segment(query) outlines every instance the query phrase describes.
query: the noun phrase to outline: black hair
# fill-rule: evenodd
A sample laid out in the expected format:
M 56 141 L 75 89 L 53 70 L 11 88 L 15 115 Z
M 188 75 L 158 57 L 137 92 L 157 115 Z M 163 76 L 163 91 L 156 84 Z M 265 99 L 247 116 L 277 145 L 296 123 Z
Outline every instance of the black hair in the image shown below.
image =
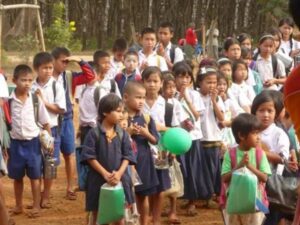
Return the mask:
M 225 51 L 228 51 L 230 47 L 231 46 L 236 44 L 240 46 L 240 43 L 237 39 L 233 38 L 229 37 L 231 38 L 227 38 L 224 43 L 223 47 Z
M 229 82 L 224 74 L 220 71 L 218 71 L 217 78 L 217 80 L 218 84 L 220 80 L 225 80 L 227 85 L 227 90 L 229 87 Z
M 240 141 L 240 136 L 247 137 L 251 132 L 255 131 L 259 131 L 261 127 L 260 123 L 256 116 L 246 113 L 242 113 L 233 119 L 231 127 L 232 129 L 233 135 L 237 143 L 239 144 L 241 140 Z
M 229 59 L 225 57 L 220 58 L 217 62 L 218 66 L 219 69 L 222 65 L 223 66 L 227 64 L 230 64 L 232 67 L 232 61 Z
M 261 105 L 268 102 L 273 102 L 275 110 L 276 110 L 276 115 L 279 115 L 280 113 L 281 112 L 277 111 L 276 104 L 274 98 L 274 94 L 273 96 L 271 90 L 264 90 L 254 98 L 251 109 L 251 113 L 254 115 L 256 115 L 256 113 L 260 105 Z
M 251 42 L 252 39 L 250 35 L 246 33 L 241 33 L 241 34 L 237 36 L 237 39 L 241 45 L 245 40 L 249 39 Z
M 69 50 L 65 47 L 56 47 L 52 50 L 51 54 L 55 60 L 56 59 L 57 59 L 62 55 L 69 57 L 71 54 Z
M 124 58 L 124 59 L 128 56 L 132 55 L 137 57 L 138 59 L 139 57 L 138 53 L 134 50 L 129 50 L 125 53 Z
M 284 108 L 284 103 L 283 96 L 282 92 L 274 90 L 269 90 L 270 93 L 273 98 L 275 108 L 276 112 L 275 120 L 278 117 Z
M 174 27 L 172 23 L 167 21 L 163 21 L 165 22 L 160 23 L 159 27 L 162 28 L 169 28 L 170 33 L 173 33 L 174 31 Z
M 174 65 L 172 69 L 172 71 L 174 75 L 175 78 L 179 76 L 180 75 L 186 75 L 186 74 L 190 76 L 191 78 L 192 83 L 194 84 L 194 78 L 193 74 L 192 69 L 188 63 L 184 61 L 180 61 L 175 64 Z
M 147 27 L 143 29 L 141 33 L 141 37 L 142 39 L 144 35 L 147 34 L 155 34 L 156 36 L 156 33 L 154 29 L 150 27 Z
M 33 61 L 33 65 L 34 69 L 38 69 L 41 65 L 51 63 L 53 63 L 53 59 L 52 55 L 48 52 L 41 52 L 37 53 L 34 57 Z
M 93 65 L 92 66 L 97 68 L 98 66 L 98 61 L 102 58 L 106 57 L 110 57 L 109 53 L 105 52 L 107 51 L 100 50 L 96 50 L 98 51 L 94 52 L 93 57 L 93 62 L 89 64 Z
M 294 20 L 298 27 L 300 27 L 300 7 L 299 0 L 290 0 L 289 3 L 289 10 Z
M 259 40 L 259 45 L 261 45 L 264 41 L 269 40 L 275 41 L 274 40 L 274 38 L 272 34 L 268 33 L 264 33 Z
M 122 99 L 115 94 L 112 93 L 105 96 L 100 100 L 98 110 L 98 115 L 100 122 L 100 123 L 104 120 L 105 116 L 104 114 L 109 113 L 118 109 L 122 104 Z
M 21 65 L 17 65 L 14 70 L 13 73 L 13 79 L 17 80 L 17 79 L 22 75 L 32 74 L 33 72 L 31 68 L 28 65 L 24 64 L 19 64 Z
M 217 69 L 215 67 L 207 66 L 206 67 L 202 67 L 199 71 L 196 79 L 196 87 L 200 87 L 200 83 L 207 77 L 213 75 L 218 76 L 217 73 L 218 75 Z
M 128 47 L 126 39 L 122 38 L 119 38 L 115 40 L 112 48 L 112 52 L 122 51 L 126 51 L 127 47 Z
M 241 49 L 241 58 L 244 59 L 251 58 L 252 60 L 252 52 L 249 48 L 243 47 Z
M 204 60 L 203 58 L 199 64 L 199 68 L 210 66 L 208 67 L 217 67 L 218 64 L 217 63 L 215 59 L 211 58 L 204 58 Z
M 168 83 L 168 82 L 172 81 L 175 82 L 175 78 L 173 73 L 170 71 L 164 71 L 163 73 L 162 71 L 163 81 L 163 89 L 165 89 Z
M 135 91 L 140 88 L 141 89 L 145 89 L 144 85 L 142 85 L 144 84 L 138 81 L 132 80 L 130 81 L 128 81 L 124 87 L 123 94 L 125 94 L 125 93 L 129 95 L 133 93 Z
M 154 66 L 150 66 L 146 68 L 145 68 L 143 72 L 142 73 L 142 80 L 144 81 L 148 79 L 152 74 L 158 74 L 160 78 L 161 82 L 163 78 L 162 75 L 161 71 L 158 67 Z
M 239 65 L 241 65 L 245 66 L 245 67 L 247 71 L 247 78 L 248 76 L 248 67 L 247 65 L 243 60 L 239 59 L 234 61 L 233 60 L 232 71 L 232 79 L 234 83 L 235 81 L 235 72 L 237 69 Z
M 286 24 L 291 27 L 294 28 L 295 23 L 294 22 L 292 18 L 288 17 L 281 19 L 279 22 L 278 26 L 280 27 L 284 25 L 285 24 Z

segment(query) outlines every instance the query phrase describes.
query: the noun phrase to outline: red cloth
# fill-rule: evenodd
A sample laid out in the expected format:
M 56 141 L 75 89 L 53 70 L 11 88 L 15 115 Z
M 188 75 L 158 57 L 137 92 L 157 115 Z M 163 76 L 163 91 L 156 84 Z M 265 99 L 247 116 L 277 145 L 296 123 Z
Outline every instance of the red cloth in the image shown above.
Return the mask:
M 186 37 L 185 35 L 186 43 L 187 44 L 194 46 L 196 45 L 197 41 L 197 36 L 194 29 L 192 28 L 188 28 L 186 31 Z

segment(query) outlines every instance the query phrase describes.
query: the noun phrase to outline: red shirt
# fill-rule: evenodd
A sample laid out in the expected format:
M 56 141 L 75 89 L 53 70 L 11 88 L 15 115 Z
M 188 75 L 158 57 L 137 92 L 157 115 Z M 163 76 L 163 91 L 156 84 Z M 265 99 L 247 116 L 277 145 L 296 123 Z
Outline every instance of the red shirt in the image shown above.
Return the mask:
M 197 37 L 195 32 L 193 28 L 189 28 L 186 30 L 186 34 L 185 38 L 186 40 L 186 44 L 188 44 L 194 46 L 196 45 L 197 41 Z

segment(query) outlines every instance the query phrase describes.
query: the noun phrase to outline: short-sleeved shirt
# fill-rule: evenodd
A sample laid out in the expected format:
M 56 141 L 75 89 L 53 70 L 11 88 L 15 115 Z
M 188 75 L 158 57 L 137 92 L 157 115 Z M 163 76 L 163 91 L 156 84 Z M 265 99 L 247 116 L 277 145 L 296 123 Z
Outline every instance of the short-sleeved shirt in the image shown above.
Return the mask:
M 30 140 L 38 136 L 40 132 L 40 128 L 37 126 L 34 112 L 34 108 L 31 93 L 28 93 L 28 96 L 24 103 L 17 98 L 14 91 L 11 95 L 11 101 L 10 105 L 11 107 L 12 129 L 10 132 L 11 138 L 19 140 Z M 50 124 L 50 118 L 47 109 L 43 103 L 39 98 L 38 111 L 38 121 L 41 125 Z
M 231 120 L 231 119 L 236 117 L 237 116 L 241 113 L 244 113 L 244 111 L 235 100 L 230 99 L 232 98 L 228 98 L 224 101 L 225 111 L 225 117 L 226 117 L 228 111 L 230 113 L 230 117 L 229 118 L 225 118 L 225 120 Z
M 239 95 L 236 95 L 234 89 L 233 91 L 232 87 L 229 87 L 227 91 L 228 97 L 234 101 L 236 101 L 240 107 L 249 107 L 253 104 L 252 103 L 243 92 L 238 94 Z
M 33 90 L 40 89 L 44 98 L 48 103 L 57 105 L 62 110 L 66 111 L 66 103 L 65 92 L 63 87 L 60 83 L 56 82 L 55 85 L 56 95 L 54 99 L 53 81 L 54 83 L 55 81 L 53 77 L 51 77 L 48 81 L 47 83 L 42 86 L 36 81 L 34 81 L 32 88 Z M 50 126 L 51 128 L 57 126 L 58 126 L 58 114 L 52 112 L 48 111 L 50 118 Z
M 159 67 L 161 71 L 168 71 L 168 67 L 166 62 L 164 58 L 160 56 L 155 52 L 154 52 L 148 56 L 145 55 L 141 49 L 138 53 L 139 57 L 139 66 L 140 66 L 145 62 L 149 63 L 148 64 L 148 66 L 155 66 Z
M 238 99 L 242 92 L 243 94 L 243 95 L 247 97 L 248 101 L 252 103 L 255 97 L 255 93 L 253 88 L 254 87 L 250 86 L 243 81 L 241 84 L 233 83 L 232 82 L 231 90 L 234 96 Z
M 221 136 L 221 131 L 218 125 L 218 119 L 217 119 L 213 108 L 213 104 L 209 95 L 203 96 L 205 95 L 201 95 L 201 97 L 204 103 L 205 109 L 201 115 L 201 126 L 203 134 L 203 138 L 200 140 L 205 141 L 221 141 L 222 137 Z M 222 112 L 225 112 L 225 108 L 223 100 L 218 96 L 217 104 L 219 108 Z
M 283 129 L 282 129 L 278 127 L 274 123 L 264 130 L 260 132 L 260 138 L 262 142 L 262 143 L 266 144 L 270 151 L 278 154 L 282 154 L 286 160 L 287 159 L 289 158 L 289 152 L 290 142 L 288 136 Z
M 246 81 L 246 85 L 247 84 L 251 86 L 255 86 L 256 84 L 256 83 L 253 72 L 249 66 L 248 69 L 248 77 Z
M 111 77 L 105 76 L 103 80 L 100 82 L 98 81 L 100 87 L 99 92 L 100 90 L 99 97 L 100 95 L 100 99 L 105 96 L 111 93 L 112 86 L 111 84 L 111 80 L 113 79 L 109 78 Z M 121 98 L 121 96 L 117 83 L 113 80 L 115 83 L 115 91 L 114 93 Z
M 5 78 L 3 74 L 0 74 L 0 98 L 8 98 L 9 96 L 8 88 Z
M 123 68 L 124 70 L 124 66 L 123 62 L 119 62 L 114 59 L 114 57 L 111 57 L 110 62 L 111 67 L 109 71 L 108 72 L 108 76 L 110 79 L 114 79 L 117 74 L 122 72 Z
M 266 156 L 265 152 L 262 151 L 262 156 L 259 167 L 259 170 L 264 173 L 268 175 L 270 175 L 272 174 L 271 170 L 270 165 Z M 227 151 L 224 156 L 221 173 L 223 175 L 232 171 L 231 160 L 230 156 L 229 151 Z M 255 148 L 251 148 L 247 153 L 249 157 L 249 162 L 252 166 L 257 167 L 256 162 L 256 150 Z M 238 165 L 241 160 L 246 152 L 241 150 L 237 147 L 236 149 L 237 153 L 236 154 L 237 160 L 236 165 Z
M 169 100 L 168 98 L 168 103 L 172 104 L 174 108 L 174 112 L 180 123 L 184 121 L 189 118 L 187 114 L 184 110 L 182 106 L 179 101 L 175 98 L 170 98 Z
M 292 44 L 290 40 L 287 41 L 281 40 L 280 50 L 281 49 L 283 53 L 289 56 L 291 51 L 294 50 L 299 49 L 300 47 L 300 42 L 296 41 L 297 40 L 292 39 Z
M 182 51 L 179 47 L 175 47 L 174 52 L 174 60 L 173 64 L 175 64 L 176 63 L 184 60 L 184 56 Z M 165 47 L 164 51 L 165 49 L 165 57 L 167 57 L 171 62 L 171 52 L 172 44 L 170 41 L 169 44 Z

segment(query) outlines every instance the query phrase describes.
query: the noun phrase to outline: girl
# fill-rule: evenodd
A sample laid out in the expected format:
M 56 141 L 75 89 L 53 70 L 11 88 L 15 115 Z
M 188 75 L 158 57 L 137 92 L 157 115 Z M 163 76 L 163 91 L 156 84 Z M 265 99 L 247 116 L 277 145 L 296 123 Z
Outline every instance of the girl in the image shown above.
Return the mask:
M 282 39 L 280 47 L 283 52 L 287 55 L 293 58 L 300 53 L 300 44 L 299 42 L 294 40 L 292 36 L 294 27 L 294 23 L 292 19 L 290 18 L 283 18 L 285 19 L 281 19 L 279 23 L 279 29 L 282 34 Z
M 246 84 L 245 80 L 247 80 L 248 74 L 248 69 L 247 65 L 244 61 L 240 60 L 236 60 L 233 64 L 233 83 L 231 87 L 232 92 L 236 99 L 238 100 L 239 96 L 242 94 L 247 97 L 246 98 L 247 104 L 251 107 L 252 102 L 255 96 L 255 93 L 252 87 L 247 84 Z M 243 105 L 243 103 L 239 101 L 240 105 Z
M 241 49 L 239 41 L 233 38 L 227 38 L 224 43 L 224 55 L 228 58 L 233 61 L 239 59 L 241 55 Z
M 82 162 L 88 163 L 90 167 L 88 174 L 86 194 L 86 211 L 92 211 L 93 219 L 92 224 L 96 225 L 97 211 L 99 206 L 98 203 L 100 192 L 100 188 L 104 183 L 108 183 L 109 185 L 114 186 L 121 182 L 122 182 L 124 188 L 126 199 L 129 204 L 133 202 L 133 194 L 131 190 L 131 180 L 129 175 L 126 171 L 128 165 L 135 162 L 130 143 L 128 134 L 122 130 L 117 125 L 122 116 L 122 112 L 123 108 L 122 101 L 119 97 L 114 94 L 109 94 L 101 99 L 98 110 L 99 122 L 96 128 L 92 129 L 86 136 L 82 153 Z M 114 223 L 115 224 L 123 224 L 123 219 Z
M 285 76 L 286 76 L 284 66 L 282 62 L 277 58 L 273 55 L 274 49 L 274 38 L 273 36 L 269 34 L 264 34 L 259 40 L 259 45 L 258 52 L 254 57 L 255 62 L 256 60 L 256 67 L 255 69 L 260 75 L 265 89 L 269 89 L 278 90 L 281 88 L 284 83 L 286 79 Z
M 224 57 L 225 58 L 220 58 L 218 61 L 218 67 L 219 71 L 223 73 L 226 78 L 228 83 L 228 87 L 231 87 L 232 83 L 232 63 L 229 59 Z
M 224 103 L 225 108 L 224 117 L 224 121 L 221 121 L 220 124 L 223 127 L 222 132 L 222 139 L 224 146 L 225 144 L 225 149 L 227 149 L 234 146 L 235 145 L 235 141 L 230 127 L 231 127 L 231 122 L 233 118 L 234 118 L 241 113 L 245 112 L 244 111 L 235 101 L 229 98 L 227 94 L 228 86 L 228 82 L 224 75 L 220 72 L 218 75 L 218 80 L 217 87 L 219 96 L 221 97 Z
M 239 42 L 242 49 L 243 47 L 248 49 L 251 50 L 252 48 L 252 40 L 250 35 L 246 33 L 241 33 L 241 34 L 237 36 L 237 39 Z
M 202 160 L 200 140 L 202 137 L 202 133 L 200 125 L 200 114 L 204 109 L 204 105 L 202 101 L 198 92 L 193 90 L 191 87 L 193 84 L 193 76 L 191 68 L 184 62 L 178 62 L 173 66 L 173 71 L 175 78 L 175 82 L 177 91 L 175 96 L 180 102 L 185 112 L 189 118 L 189 126 L 187 126 L 192 139 L 192 145 L 189 151 L 185 154 L 178 157 L 179 162 L 180 160 L 184 183 L 184 194 L 183 198 L 188 199 L 187 210 L 187 216 L 194 216 L 198 213 L 196 213 L 195 201 L 198 199 L 202 199 L 206 197 L 206 191 L 205 189 L 202 171 Z
M 287 135 L 284 130 L 280 128 L 275 125 L 275 119 L 279 116 L 280 112 L 277 106 L 276 102 L 275 95 L 273 95 L 271 90 L 264 90 L 254 99 L 253 104 L 251 109 L 251 113 L 255 115 L 261 123 L 261 127 L 262 131 L 260 133 L 261 146 L 265 151 L 268 159 L 273 169 L 272 173 L 278 173 L 280 168 L 282 167 L 283 161 L 289 159 L 289 147 L 290 143 Z M 279 212 L 278 212 L 270 207 L 270 212 L 267 216 L 267 221 L 266 219 L 265 225 L 274 224 L 278 224 L 279 221 L 275 221 L 278 219 Z
M 202 148 L 201 150 L 203 159 L 202 164 L 203 168 L 204 180 L 205 188 L 204 186 L 206 200 L 210 200 L 214 194 L 220 194 L 221 179 L 220 168 L 221 168 L 220 161 L 220 150 L 222 138 L 221 137 L 221 131 L 218 125 L 220 121 L 224 121 L 224 104 L 222 100 L 218 95 L 217 86 L 217 73 L 215 69 L 211 67 L 205 67 L 200 70 L 198 75 L 196 84 L 200 89 L 200 94 L 201 98 L 204 103 L 205 109 L 201 114 L 201 126 L 203 134 L 201 141 Z M 208 205 L 212 202 L 208 201 Z

